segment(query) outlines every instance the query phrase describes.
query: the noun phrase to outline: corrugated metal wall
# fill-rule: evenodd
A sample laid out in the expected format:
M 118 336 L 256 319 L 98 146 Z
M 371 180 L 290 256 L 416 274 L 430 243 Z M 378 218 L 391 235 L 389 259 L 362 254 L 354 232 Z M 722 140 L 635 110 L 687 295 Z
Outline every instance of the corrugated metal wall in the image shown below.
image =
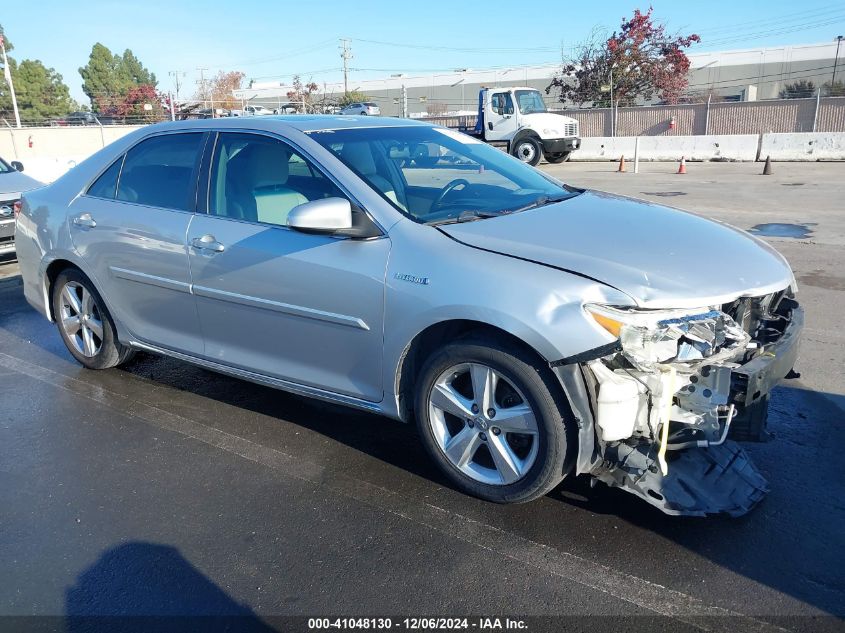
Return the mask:
M 755 134 L 773 132 L 812 132 L 814 117 L 816 117 L 816 132 L 845 132 L 845 97 L 828 97 L 818 100 L 818 115 L 816 116 L 817 102 L 816 98 L 749 102 L 712 103 L 708 109 L 707 103 L 670 106 L 650 106 L 618 108 L 615 136 L 656 136 L 718 134 Z M 558 111 L 579 121 L 581 137 L 611 136 L 613 128 L 610 108 L 583 110 L 579 109 Z M 474 126 L 475 117 L 430 117 L 425 120 L 454 127 L 461 125 Z M 675 124 L 672 128 L 669 123 L 674 117 Z

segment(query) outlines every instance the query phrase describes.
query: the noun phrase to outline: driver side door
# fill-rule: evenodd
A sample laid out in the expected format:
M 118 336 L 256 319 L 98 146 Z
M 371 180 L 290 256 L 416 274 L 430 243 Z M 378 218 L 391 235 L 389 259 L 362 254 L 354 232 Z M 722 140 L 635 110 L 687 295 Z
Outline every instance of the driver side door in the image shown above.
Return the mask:
M 490 107 L 487 112 L 486 120 L 487 130 L 485 130 L 485 138 L 490 141 L 511 139 L 518 127 L 518 121 L 511 92 L 493 92 L 490 99 Z
M 188 233 L 190 270 L 208 360 L 289 382 L 375 402 L 382 399 L 382 357 L 385 272 L 391 243 L 387 236 L 362 240 L 299 232 L 286 226 L 287 215 L 297 204 L 329 197 L 348 197 L 308 156 L 276 137 L 253 133 L 219 132 L 214 147 L 204 203 L 206 213 L 195 216 Z

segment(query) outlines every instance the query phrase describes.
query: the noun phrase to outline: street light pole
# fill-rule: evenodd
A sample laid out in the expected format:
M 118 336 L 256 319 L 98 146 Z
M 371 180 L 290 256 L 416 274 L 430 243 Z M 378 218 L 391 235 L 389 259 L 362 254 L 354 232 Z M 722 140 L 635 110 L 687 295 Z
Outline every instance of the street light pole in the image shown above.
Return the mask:
M 845 36 L 840 35 L 836 37 L 837 43 L 835 58 L 833 69 L 832 79 L 831 84 L 831 95 L 835 88 L 835 81 L 838 59 L 840 46 L 843 39 L 845 39 Z
M 21 124 L 17 102 L 11 74 L 11 70 L 9 66 L 6 51 L 4 37 L 0 34 L 0 49 L 2 49 L 2 55 L 4 67 L 4 76 L 9 88 L 17 128 L 21 129 Z

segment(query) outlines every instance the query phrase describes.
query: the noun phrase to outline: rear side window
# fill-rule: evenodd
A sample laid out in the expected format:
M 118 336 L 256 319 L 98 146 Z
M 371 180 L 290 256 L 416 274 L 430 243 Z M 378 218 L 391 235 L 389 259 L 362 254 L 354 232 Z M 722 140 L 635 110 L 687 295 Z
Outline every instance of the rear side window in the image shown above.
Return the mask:
M 118 179 L 124 156 L 121 156 L 88 188 L 87 195 L 95 197 L 110 199 L 114 199 L 116 194 Z
M 145 140 L 128 151 L 126 155 L 117 191 L 117 199 L 157 207 L 179 210 L 192 210 L 193 204 L 191 199 L 194 189 L 195 174 L 203 138 L 203 133 L 181 133 L 158 136 Z

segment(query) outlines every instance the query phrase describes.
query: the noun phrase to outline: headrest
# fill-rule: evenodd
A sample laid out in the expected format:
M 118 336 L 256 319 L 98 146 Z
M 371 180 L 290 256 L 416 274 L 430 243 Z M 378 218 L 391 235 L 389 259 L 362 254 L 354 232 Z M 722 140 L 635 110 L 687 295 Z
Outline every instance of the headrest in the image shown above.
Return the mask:
M 345 142 L 341 150 L 341 159 L 360 173 L 366 176 L 377 174 L 376 166 L 369 143 L 365 142 Z

